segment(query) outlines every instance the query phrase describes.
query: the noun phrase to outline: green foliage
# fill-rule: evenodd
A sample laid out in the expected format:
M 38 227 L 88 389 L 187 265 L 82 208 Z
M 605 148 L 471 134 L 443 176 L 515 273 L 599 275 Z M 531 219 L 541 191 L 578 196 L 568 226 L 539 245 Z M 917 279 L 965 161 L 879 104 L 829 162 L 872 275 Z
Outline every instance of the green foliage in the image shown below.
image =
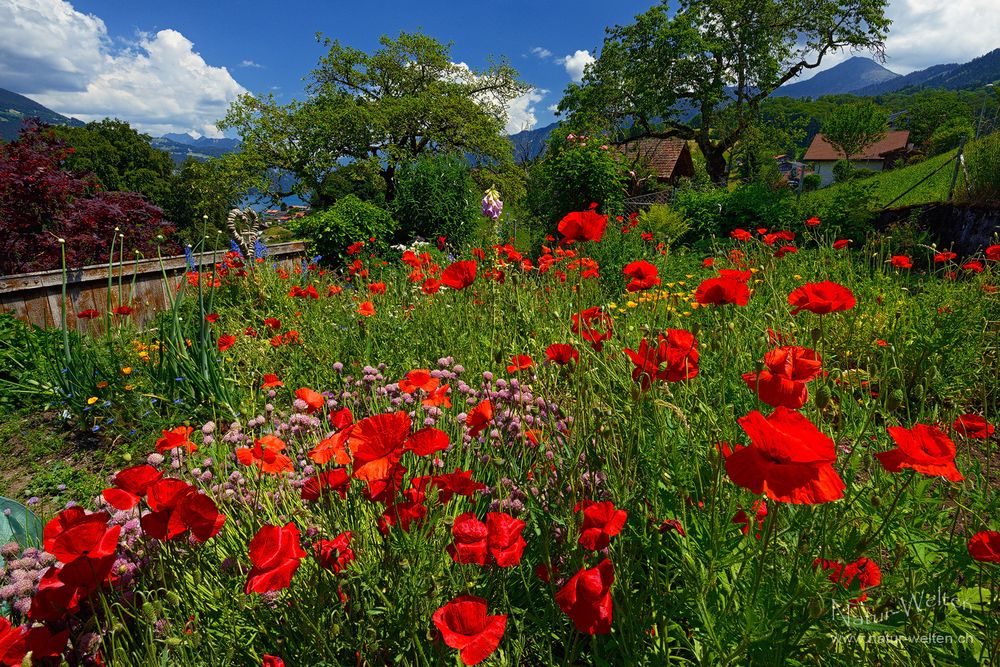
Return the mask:
M 864 148 L 884 138 L 888 127 L 889 112 L 868 99 L 836 108 L 825 121 L 822 128 L 823 134 L 827 141 L 847 158 L 861 154 Z M 848 161 L 848 171 L 852 167 Z
M 377 246 L 384 244 L 394 237 L 397 227 L 397 222 L 387 211 L 372 204 L 361 200 L 356 195 L 347 195 L 339 200 L 329 209 L 313 212 L 290 223 L 289 227 L 298 236 L 308 241 L 309 254 L 318 254 L 330 261 L 345 255 L 348 246 L 356 242 L 369 243 L 371 238 L 375 238 Z
M 963 138 L 969 140 L 975 135 L 975 131 L 970 121 L 963 117 L 956 117 L 948 120 L 933 131 L 927 142 L 927 151 L 929 156 L 937 155 L 957 149 Z
M 478 194 L 467 163 L 458 156 L 450 155 L 425 155 L 401 167 L 396 177 L 396 194 L 391 207 L 394 217 L 398 222 L 398 233 L 407 241 L 417 236 L 434 241 L 439 236 L 446 236 L 451 244 L 459 244 L 465 241 L 474 229 L 478 218 Z
M 676 209 L 683 212 L 692 229 L 689 236 L 693 239 L 702 239 L 710 237 L 726 237 L 732 229 L 741 228 L 750 230 L 762 227 L 777 229 L 787 227 L 797 218 L 793 193 L 786 187 L 773 190 L 761 183 L 742 184 L 731 191 L 716 188 L 702 189 L 684 189 L 677 192 L 673 204 Z
M 91 172 L 96 176 L 105 190 L 121 192 L 136 192 L 145 196 L 148 201 L 165 210 L 169 209 L 173 199 L 173 161 L 168 153 L 152 147 L 150 136 L 136 131 L 125 121 L 107 118 L 100 121 L 91 122 L 82 127 L 56 126 L 52 128 L 55 133 L 73 147 L 74 151 L 65 161 L 65 166 L 72 171 Z
M 1000 201 L 1000 132 L 996 132 L 969 144 L 966 154 L 966 160 L 968 171 L 968 178 L 964 190 L 964 197 L 969 200 L 980 202 L 995 202 Z
M 877 187 L 875 181 L 853 180 L 838 187 L 824 209 L 809 208 L 803 212 L 822 218 L 825 229 L 831 230 L 838 238 L 851 238 L 857 243 L 862 243 L 870 231 L 876 205 Z
M 344 165 L 326 174 L 322 181 L 315 189 L 310 200 L 312 206 L 318 208 L 326 208 L 345 196 L 352 194 L 364 201 L 372 202 L 377 205 L 385 201 L 385 183 L 378 172 L 369 161 L 361 161 Z
M 811 173 L 802 178 L 802 188 L 803 192 L 812 192 L 819 189 L 822 183 L 822 178 L 819 174 Z
M 691 228 L 691 223 L 681 211 L 677 210 L 666 204 L 655 204 L 639 213 L 640 228 L 644 231 L 648 231 L 659 237 L 668 239 L 673 243 L 679 242 Z
M 512 144 L 502 133 L 505 124 L 507 103 L 527 90 L 511 66 L 502 61 L 478 72 L 456 64 L 449 46 L 423 34 L 402 32 L 396 40 L 383 35 L 376 50 L 369 54 L 336 41 L 322 40 L 328 51 L 311 75 L 306 99 L 279 106 L 272 97 L 244 95 L 231 105 L 219 128 L 236 130 L 242 141 L 242 151 L 226 157 L 234 173 L 242 175 L 244 188 L 251 186 L 275 199 L 290 193 L 269 177 L 276 171 L 295 174 L 294 192 L 323 204 L 331 198 L 325 189 L 346 158 L 359 164 L 359 169 L 372 169 L 384 182 L 386 202 L 395 197 L 396 171 L 422 154 L 439 152 L 471 155 L 492 171 L 501 171 L 513 165 Z
M 610 149 L 605 144 L 606 138 L 596 137 L 567 139 L 568 130 L 561 128 L 551 136 L 548 150 L 543 160 L 532 169 L 529 176 L 529 205 L 534 214 L 544 221 L 550 229 L 554 229 L 559 220 L 569 212 L 586 210 L 591 203 L 599 203 L 601 213 L 618 214 L 622 208 L 627 180 L 627 168 L 620 153 Z
M 807 64 L 819 63 L 823 57 L 842 48 L 881 50 L 889 23 L 885 16 L 886 0 L 862 0 L 850 3 L 828 0 L 806 4 L 791 0 L 770 0 L 754 3 L 752 9 L 743 0 L 686 0 L 677 5 L 662 2 L 636 18 L 633 24 L 610 28 L 597 60 L 586 69 L 582 84 L 571 84 L 559 106 L 573 125 L 603 127 L 615 133 L 637 126 L 643 133 L 694 140 L 705 157 L 708 174 L 716 185 L 725 185 L 728 154 L 757 122 L 761 102 L 783 83 L 804 71 Z M 700 112 L 696 119 L 685 118 L 683 113 L 690 108 Z M 732 29 L 706 29 L 706 26 L 738 26 Z

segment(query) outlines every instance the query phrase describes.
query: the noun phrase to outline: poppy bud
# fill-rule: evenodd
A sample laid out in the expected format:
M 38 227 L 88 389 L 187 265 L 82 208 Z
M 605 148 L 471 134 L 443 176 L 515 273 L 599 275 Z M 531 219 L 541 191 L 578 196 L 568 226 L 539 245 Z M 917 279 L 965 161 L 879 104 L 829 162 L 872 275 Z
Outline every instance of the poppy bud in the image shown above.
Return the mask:
M 822 337 L 822 332 L 820 328 L 815 328 L 810 331 L 811 338 L 814 344 L 818 343 Z
M 818 387 L 815 396 L 815 404 L 821 409 L 825 408 L 830 402 L 832 396 L 831 391 L 828 385 L 824 384 Z
M 149 623 L 153 623 L 157 620 L 159 615 L 156 609 L 152 603 L 148 602 L 145 602 L 142 607 L 141 612 L 145 620 L 149 622 Z
M 168 590 L 165 596 L 167 600 L 170 604 L 175 606 L 179 606 L 181 602 L 180 596 L 176 592 L 172 590 Z
M 130 453 L 125 453 L 122 458 L 125 462 L 129 462 L 133 459 Z
M 735 326 L 734 322 L 729 322 L 727 325 L 727 329 L 731 332 L 733 332 L 735 330 Z
M 914 398 L 918 401 L 923 400 L 925 393 L 925 387 L 919 384 L 913 387 L 913 392 Z
M 818 597 L 811 600 L 810 601 L 807 606 L 810 617 L 815 618 L 821 618 L 826 612 L 825 604 L 821 598 Z
M 881 500 L 879 496 L 874 494 L 871 498 L 870 502 L 871 502 L 872 506 L 877 507 L 881 506 Z
M 886 406 L 888 410 L 895 411 L 901 407 L 905 401 L 905 397 L 901 389 L 897 388 L 891 391 L 888 398 Z

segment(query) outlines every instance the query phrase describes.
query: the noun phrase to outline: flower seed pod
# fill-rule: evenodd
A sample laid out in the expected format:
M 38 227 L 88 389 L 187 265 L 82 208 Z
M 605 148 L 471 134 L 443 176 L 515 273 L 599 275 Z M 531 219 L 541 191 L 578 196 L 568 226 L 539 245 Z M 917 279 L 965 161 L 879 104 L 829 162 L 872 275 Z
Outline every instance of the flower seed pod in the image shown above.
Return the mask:
M 821 410 L 827 407 L 831 401 L 832 395 L 830 388 L 827 384 L 823 384 L 818 387 L 815 396 L 815 403 Z

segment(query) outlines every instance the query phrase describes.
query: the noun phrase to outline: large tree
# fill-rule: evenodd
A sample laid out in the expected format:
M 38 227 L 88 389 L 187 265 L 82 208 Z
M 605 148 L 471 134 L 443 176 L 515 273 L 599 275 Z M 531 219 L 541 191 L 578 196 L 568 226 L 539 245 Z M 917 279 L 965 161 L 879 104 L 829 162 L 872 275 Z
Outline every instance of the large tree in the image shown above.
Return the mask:
M 381 48 L 370 54 L 334 41 L 323 40 L 329 50 L 312 73 L 305 100 L 279 106 L 271 96 L 244 95 L 233 104 L 219 127 L 237 130 L 243 143 L 242 151 L 228 158 L 239 172 L 256 174 L 255 186 L 275 199 L 295 193 L 312 197 L 329 189 L 323 186 L 338 168 L 350 162 L 375 170 L 385 182 L 385 200 L 391 201 L 395 192 L 395 176 L 399 166 L 425 153 L 440 152 L 469 156 L 488 168 L 502 170 L 512 165 L 512 146 L 503 133 L 509 101 L 527 90 L 510 66 L 500 61 L 479 72 L 452 61 L 449 46 L 419 33 L 403 33 L 397 39 L 381 38 Z M 293 189 L 274 179 L 273 173 L 290 172 L 298 178 Z
M 887 0 L 681 0 L 673 10 L 666 1 L 637 16 L 634 24 L 610 28 L 596 61 L 587 67 L 582 83 L 570 85 L 558 109 L 570 115 L 570 122 L 589 127 L 600 124 L 635 135 L 694 140 L 704 155 L 707 170 L 714 183 L 723 184 L 727 177 L 727 154 L 756 121 L 761 102 L 780 86 L 804 72 L 819 67 L 828 54 L 844 49 L 869 49 L 878 59 L 884 59 L 884 41 L 890 21 L 884 15 Z

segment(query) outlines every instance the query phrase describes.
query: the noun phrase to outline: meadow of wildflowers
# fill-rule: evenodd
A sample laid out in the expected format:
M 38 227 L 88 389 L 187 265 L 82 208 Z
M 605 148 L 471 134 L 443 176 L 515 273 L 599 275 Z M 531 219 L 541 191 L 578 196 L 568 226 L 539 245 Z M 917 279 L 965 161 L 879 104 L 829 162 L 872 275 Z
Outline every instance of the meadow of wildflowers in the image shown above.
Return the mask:
M 86 367 L 54 385 L 79 428 L 102 432 L 122 453 L 100 496 L 47 512 L 41 544 L 7 544 L 0 552 L 0 665 L 287 665 L 486 664 L 499 665 L 990 664 L 1000 651 L 996 590 L 1000 565 L 996 451 L 1000 245 L 965 259 L 929 246 L 904 258 L 884 236 L 865 243 L 837 238 L 814 217 L 795 230 L 738 230 L 705 255 L 668 247 L 633 220 L 605 216 L 597 206 L 567 216 L 541 247 L 521 248 L 502 238 L 471 247 L 427 246 L 377 255 L 355 242 L 342 268 L 307 261 L 292 271 L 232 253 L 175 281 L 176 302 L 152 329 L 136 333 L 121 312 L 107 336 L 64 343 L 61 360 Z M 482 201 L 484 215 L 497 221 L 503 205 L 492 190 Z

